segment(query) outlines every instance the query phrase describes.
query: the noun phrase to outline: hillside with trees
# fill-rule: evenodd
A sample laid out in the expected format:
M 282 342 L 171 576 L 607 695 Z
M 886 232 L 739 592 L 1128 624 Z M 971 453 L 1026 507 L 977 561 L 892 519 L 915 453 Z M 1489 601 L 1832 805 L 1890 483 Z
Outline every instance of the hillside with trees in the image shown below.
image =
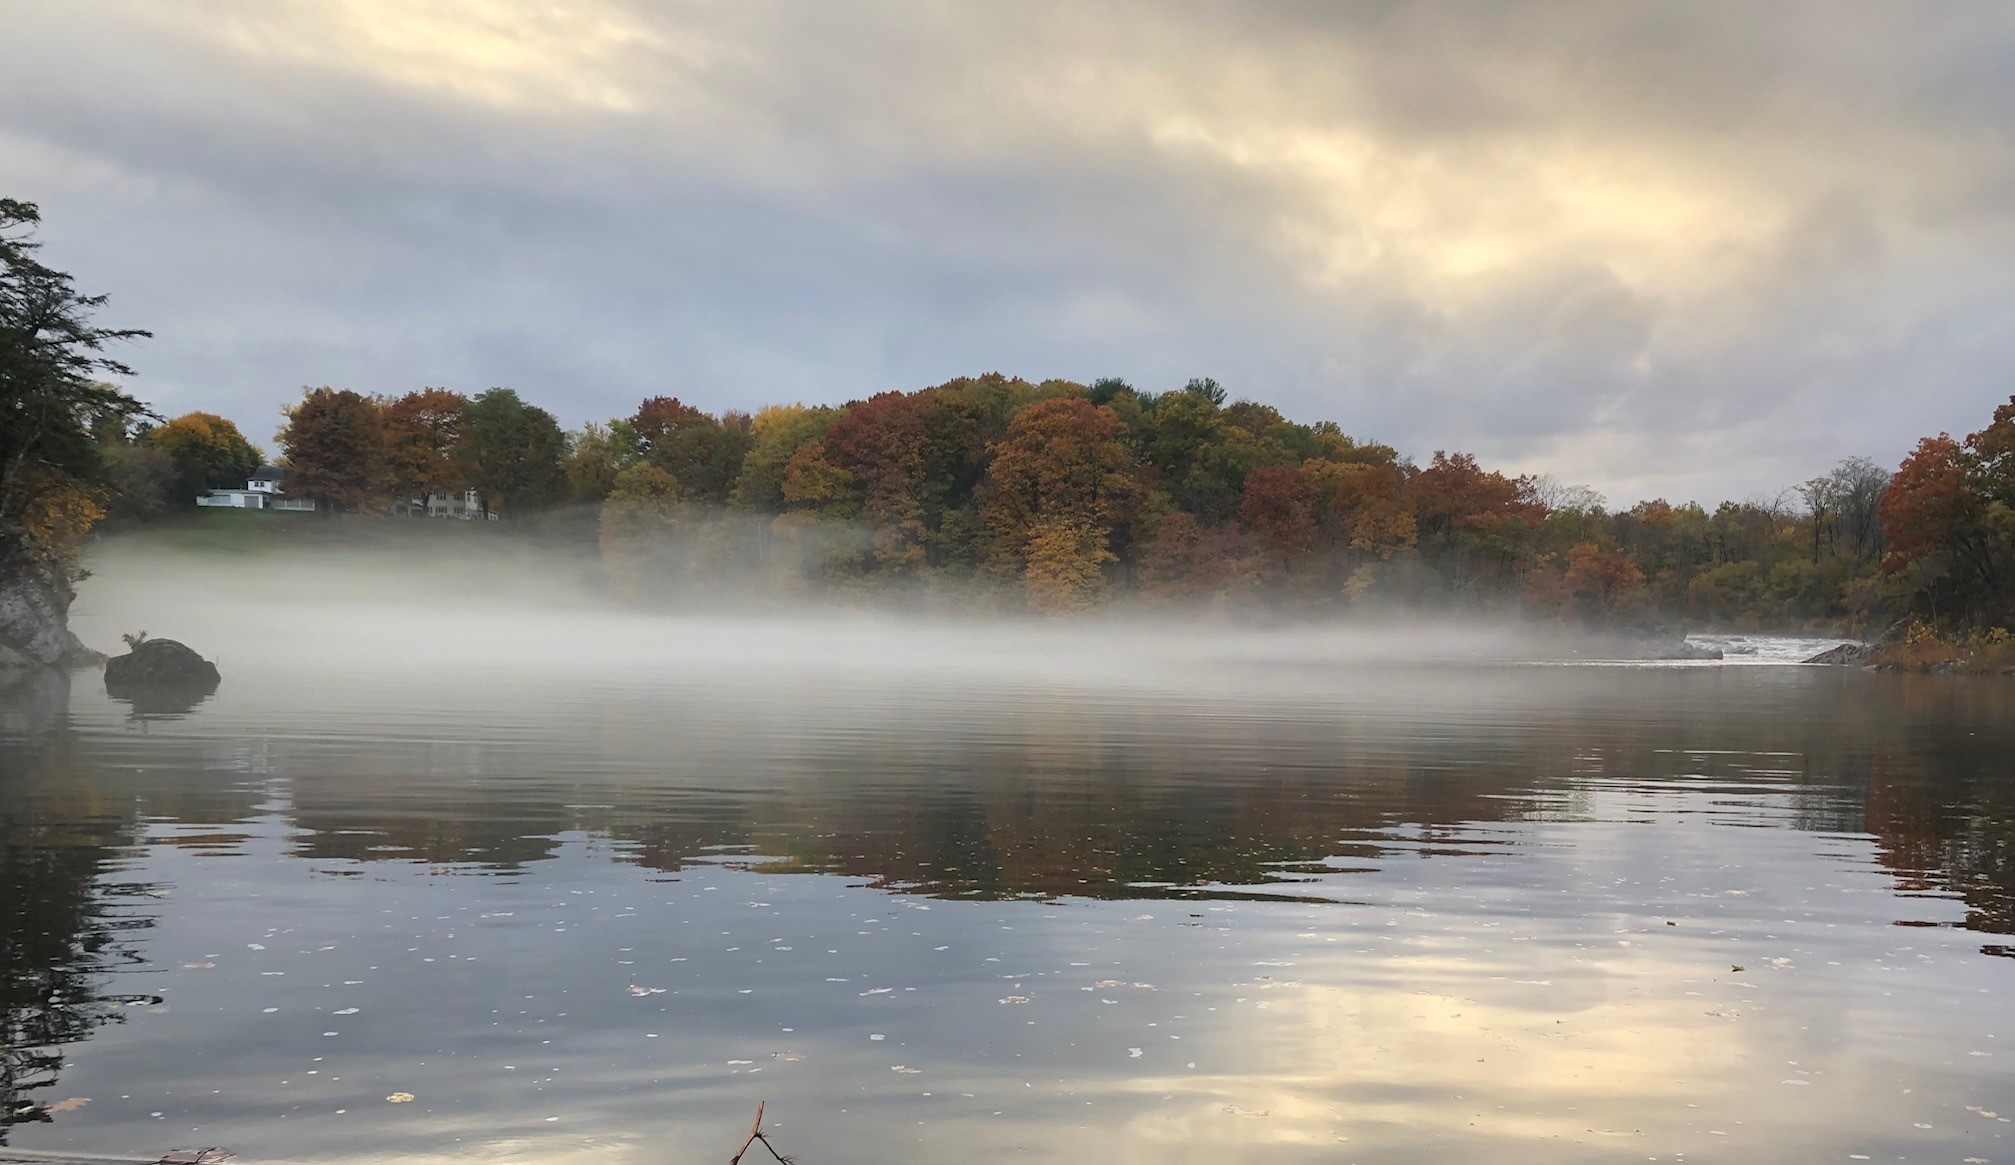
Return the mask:
M 552 414 L 503 388 L 468 397 L 437 387 L 388 398 L 316 387 L 289 408 L 279 436 L 291 493 L 317 499 L 331 515 L 418 512 L 425 493 L 473 490 L 483 510 L 515 528 L 591 543 L 613 591 L 639 603 L 775 596 L 869 597 L 1062 613 L 1131 605 L 1324 611 L 1392 605 L 1519 614 L 1581 626 L 1878 631 L 1913 613 L 1946 630 L 1982 630 L 2011 621 L 2015 400 L 1972 436 L 1927 438 L 1895 474 L 1859 456 L 1772 498 L 1704 506 L 1656 499 L 1613 511 L 1589 490 L 1490 470 L 1466 453 L 1436 451 L 1422 463 L 1329 422 L 1299 423 L 1204 378 L 1158 395 L 1117 380 L 1033 382 L 992 373 L 833 406 L 786 405 L 714 415 L 668 396 L 644 400 L 631 415 L 565 432 Z M 181 417 L 133 442 L 148 445 L 191 419 Z
M 480 515 L 591 549 L 612 592 L 640 604 L 771 597 L 893 598 L 963 610 L 1022 608 L 1054 614 L 1123 606 L 1330 611 L 1391 606 L 1506 613 L 1584 626 L 1879 631 L 1913 615 L 1929 630 L 2001 646 L 2015 617 L 2015 397 L 1967 437 L 1926 437 L 1894 473 L 1859 456 L 1774 497 L 1705 507 L 1656 499 L 1613 511 L 1591 490 L 1489 470 L 1469 454 L 1436 450 L 1423 462 L 1329 422 L 1298 423 L 1205 377 L 1159 394 L 1116 379 L 1030 381 L 994 373 L 832 406 L 792 404 L 715 415 L 669 396 L 644 399 L 630 415 L 566 431 L 552 413 L 503 387 L 468 396 L 439 387 L 386 397 L 327 387 L 305 389 L 277 432 L 289 497 L 310 499 L 328 517 L 425 514 L 428 495 L 473 496 Z M 164 422 L 104 377 L 132 374 L 108 349 L 147 333 L 96 327 L 91 317 L 103 303 L 36 259 L 36 207 L 0 199 L 0 572 L 8 623 L 0 643 L 46 663 L 76 648 L 60 629 L 87 532 L 104 517 L 140 523 L 177 511 L 211 488 L 241 485 L 261 452 L 225 417 L 197 411 Z

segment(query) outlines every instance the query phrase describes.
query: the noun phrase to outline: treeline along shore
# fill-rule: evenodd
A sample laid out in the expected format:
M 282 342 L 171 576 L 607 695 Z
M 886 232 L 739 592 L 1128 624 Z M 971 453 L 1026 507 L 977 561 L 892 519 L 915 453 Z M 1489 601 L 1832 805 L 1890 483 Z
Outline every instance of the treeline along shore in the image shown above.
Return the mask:
M 1032 381 L 993 373 L 831 406 L 792 404 L 715 415 L 666 395 L 643 400 L 630 415 L 572 429 L 507 387 L 466 395 L 439 387 L 386 396 L 318 386 L 282 410 L 276 496 L 342 521 L 448 514 L 555 532 L 592 544 L 609 588 L 635 602 L 758 589 L 788 595 L 914 594 L 946 606 L 1065 614 L 1121 605 L 1322 610 L 1395 605 L 1505 612 L 1578 625 L 1878 632 L 1913 618 L 1922 651 L 2000 658 L 2015 604 L 2015 397 L 1966 438 L 1927 437 L 1894 472 L 1858 456 L 1773 498 L 1705 507 L 1657 499 L 1614 510 L 1588 489 L 1490 470 L 1468 454 L 1436 451 L 1424 462 L 1326 421 L 1298 423 L 1205 377 L 1159 393 L 1117 379 Z M 10 562 L 33 565 L 66 594 L 84 537 L 102 519 L 142 524 L 191 507 L 210 490 L 245 487 L 263 456 L 228 419 L 201 411 L 166 420 L 100 377 L 128 373 L 103 348 L 144 334 L 96 330 L 89 318 L 100 304 L 33 260 L 34 207 L 8 202 L 7 283 L 4 374 L 15 405 L 0 423 L 6 475 L 0 510 Z M 24 311 L 39 286 L 41 316 Z

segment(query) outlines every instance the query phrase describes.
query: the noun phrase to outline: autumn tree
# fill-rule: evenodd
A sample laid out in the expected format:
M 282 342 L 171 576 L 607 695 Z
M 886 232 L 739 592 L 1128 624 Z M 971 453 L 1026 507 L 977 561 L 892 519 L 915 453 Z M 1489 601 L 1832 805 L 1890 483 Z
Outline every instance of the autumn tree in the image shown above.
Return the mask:
M 1303 464 L 1301 473 L 1311 488 L 1311 513 L 1316 523 L 1319 540 L 1331 548 L 1384 562 L 1416 545 L 1418 532 L 1414 501 L 1408 493 L 1405 472 L 1395 460 L 1381 458 L 1364 461 L 1337 461 L 1318 457 Z
M 1314 511 L 1315 491 L 1298 465 L 1273 465 L 1256 468 L 1246 476 L 1239 518 L 1244 527 L 1263 540 L 1279 557 L 1282 569 L 1288 569 L 1294 558 L 1310 548 L 1317 533 Z
M 1682 587 L 1713 559 L 1713 521 L 1696 503 L 1674 505 L 1660 498 L 1640 502 L 1611 518 L 1609 534 L 1648 577 L 1668 580 L 1671 587 Z M 1573 539 L 1577 541 L 1601 541 L 1601 532 Z M 1550 531 L 1554 525 L 1550 514 L 1546 525 Z
M 1547 555 L 1527 573 L 1524 590 L 1527 608 L 1597 626 L 1612 621 L 1630 609 L 1635 598 L 1641 593 L 1646 579 L 1637 565 L 1613 542 L 1585 541 L 1569 547 L 1562 555 Z
M 854 494 L 859 515 L 869 523 L 871 532 L 871 569 L 895 575 L 913 574 L 927 564 L 929 531 L 925 501 L 927 429 L 939 402 L 927 395 L 886 392 L 852 404 L 825 432 L 821 445 L 823 462 L 845 474 Z
M 755 414 L 750 423 L 750 443 L 728 500 L 736 508 L 773 512 L 785 509 L 784 480 L 790 462 L 801 447 L 821 437 L 840 415 L 838 409 L 797 404 L 766 407 Z
M 1207 531 L 1192 515 L 1177 511 L 1164 516 L 1156 525 L 1153 536 L 1143 549 L 1139 583 L 1141 593 L 1150 599 L 1181 600 L 1212 592 L 1224 559 L 1209 542 Z
M 791 510 L 824 519 L 843 519 L 853 517 L 857 511 L 853 474 L 830 463 L 823 440 L 814 439 L 798 447 L 787 464 L 779 488 L 785 503 Z
M 262 463 L 262 455 L 231 421 L 211 413 L 197 411 L 180 416 L 148 431 L 144 442 L 167 455 L 175 470 L 170 492 L 174 499 L 185 504 L 212 489 L 223 487 L 241 488 Z
M 1109 548 L 1110 532 L 1088 521 L 1068 515 L 1040 518 L 1028 531 L 1021 550 L 1026 598 L 1031 609 L 1050 615 L 1077 613 L 1091 609 L 1106 588 L 1104 567 L 1117 559 Z
M 1407 485 L 1415 501 L 1419 544 L 1455 589 L 1464 591 L 1481 578 L 1506 575 L 1530 547 L 1530 536 L 1545 520 L 1545 508 L 1531 494 L 1531 482 L 1482 469 L 1471 454 L 1436 452 L 1428 466 L 1412 476 Z
M 1052 380 L 1036 383 L 991 372 L 979 377 L 961 377 L 924 390 L 928 405 L 923 415 L 922 482 L 918 497 L 927 565 L 936 570 L 958 572 L 981 566 L 989 551 L 980 509 L 980 494 L 995 447 L 1005 438 L 1013 417 L 1039 401 L 1084 395 L 1084 387 L 1068 381 Z M 1122 550 L 1124 534 L 1113 546 L 1115 552 Z
M 871 548 L 869 536 L 854 519 L 858 516 L 857 492 L 852 474 L 832 464 L 827 458 L 823 440 L 815 438 L 797 447 L 788 461 L 778 488 L 787 511 L 771 521 L 770 530 L 786 551 L 777 559 L 789 565 L 785 573 L 795 585 L 844 579 L 857 582 Z
M 290 497 L 312 500 L 325 515 L 371 510 L 385 503 L 390 489 L 382 408 L 376 400 L 347 389 L 324 387 L 304 389 L 302 400 L 282 411 L 287 420 L 277 435 L 286 475 L 282 486 Z
M 552 414 L 522 401 L 514 390 L 494 387 L 470 400 L 463 412 L 463 435 L 460 443 L 461 463 L 471 487 L 477 491 L 485 513 L 498 512 L 508 518 L 517 518 L 563 497 L 564 485 L 561 462 L 566 449 L 566 437 Z
M 1994 620 L 2015 616 L 2010 592 L 2015 590 L 2015 397 L 1996 411 L 1991 425 L 1960 442 L 1945 434 L 1923 439 L 1890 480 L 1880 506 L 1881 527 L 1888 546 L 1883 568 L 1893 574 L 1910 572 L 1919 596 L 1935 619 Z
M 1641 570 L 1615 547 L 1592 542 L 1584 542 L 1568 549 L 1564 563 L 1564 582 L 1567 590 L 1581 605 L 1584 614 L 1592 618 L 1613 616 L 1620 611 L 1627 600 L 1643 588 L 1645 579 Z
M 658 397 L 645 400 L 629 421 L 640 456 L 675 477 L 688 500 L 726 503 L 752 441 L 750 417 L 732 412 L 718 418 L 673 397 Z
M 980 513 L 989 541 L 992 568 L 1006 575 L 1025 573 L 1034 539 L 1043 536 L 1044 571 L 1057 578 L 1082 579 L 1111 560 L 1114 531 L 1131 519 L 1140 496 L 1139 467 L 1125 443 L 1126 426 L 1114 412 L 1078 396 L 1039 401 L 1013 416 L 1005 439 L 996 446 L 981 495 Z M 1060 557 L 1072 546 L 1083 559 L 1075 566 L 1066 566 Z
M 1272 407 L 1244 400 L 1225 405 L 1223 388 L 1207 378 L 1157 398 L 1136 429 L 1135 442 L 1159 486 L 1178 508 L 1195 515 L 1208 526 L 1235 519 L 1242 505 L 1247 474 L 1263 466 L 1296 464 L 1336 445 L 1328 433 L 1288 422 Z
M 1263 572 L 1263 550 L 1233 524 L 1208 528 L 1190 514 L 1179 511 L 1162 516 L 1141 554 L 1140 593 L 1151 601 L 1165 603 L 1229 602 L 1251 595 Z
M 423 388 L 382 404 L 386 449 L 386 470 L 389 482 L 401 497 L 424 501 L 431 493 L 457 494 L 468 488 L 468 468 L 463 449 L 467 396 L 442 388 Z

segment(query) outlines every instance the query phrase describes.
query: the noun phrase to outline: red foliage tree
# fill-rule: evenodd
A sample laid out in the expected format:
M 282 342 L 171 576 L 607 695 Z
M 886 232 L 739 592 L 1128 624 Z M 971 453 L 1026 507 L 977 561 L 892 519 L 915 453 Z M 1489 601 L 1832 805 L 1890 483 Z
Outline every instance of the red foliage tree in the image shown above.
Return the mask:
M 1966 528 L 1976 522 L 1977 499 L 1970 479 L 1973 458 L 1964 445 L 1943 432 L 1937 436 L 1923 438 L 1894 474 L 1881 502 L 1880 516 L 1888 549 L 1883 568 L 1891 572 L 1900 571 L 1925 558 L 1952 550 L 1966 541 Z
M 1482 470 L 1473 454 L 1436 452 L 1429 466 L 1413 476 L 1410 485 L 1418 507 L 1418 524 L 1423 540 L 1463 534 L 1499 534 L 1515 521 L 1535 528 L 1546 516 L 1546 507 L 1531 495 L 1527 479 L 1506 477 L 1503 473 Z
M 377 401 L 353 391 L 323 387 L 304 390 L 303 400 L 285 410 L 287 421 L 277 436 L 284 453 L 285 491 L 290 497 L 312 499 L 325 514 L 372 509 L 383 502 L 386 492 L 385 445 L 382 409 Z
M 1313 543 L 1317 530 L 1314 512 L 1315 490 L 1298 465 L 1270 465 L 1254 469 L 1246 476 L 1239 517 L 1245 528 L 1259 537 L 1280 557 L 1283 568 Z
M 928 534 L 924 497 L 927 433 L 938 403 L 930 395 L 885 392 L 850 405 L 845 414 L 829 427 L 823 439 L 823 459 L 848 476 L 857 495 L 859 512 L 872 526 L 873 565 L 880 570 L 907 573 L 926 563 Z
M 459 448 L 464 435 L 463 414 L 469 402 L 465 396 L 447 389 L 430 387 L 414 391 L 382 405 L 385 439 L 386 474 L 393 489 L 421 499 L 431 492 L 454 492 L 467 488 L 467 476 Z

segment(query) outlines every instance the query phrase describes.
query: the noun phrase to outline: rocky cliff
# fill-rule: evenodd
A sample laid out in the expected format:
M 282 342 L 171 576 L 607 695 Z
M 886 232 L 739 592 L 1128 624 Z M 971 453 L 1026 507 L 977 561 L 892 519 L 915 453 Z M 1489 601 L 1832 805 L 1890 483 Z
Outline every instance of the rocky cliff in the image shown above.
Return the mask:
M 10 650 L 28 664 L 43 667 L 61 667 L 86 665 L 102 661 L 103 656 L 84 646 L 68 628 L 67 616 L 74 593 L 68 583 L 19 556 L 8 556 L 0 546 L 0 647 Z

